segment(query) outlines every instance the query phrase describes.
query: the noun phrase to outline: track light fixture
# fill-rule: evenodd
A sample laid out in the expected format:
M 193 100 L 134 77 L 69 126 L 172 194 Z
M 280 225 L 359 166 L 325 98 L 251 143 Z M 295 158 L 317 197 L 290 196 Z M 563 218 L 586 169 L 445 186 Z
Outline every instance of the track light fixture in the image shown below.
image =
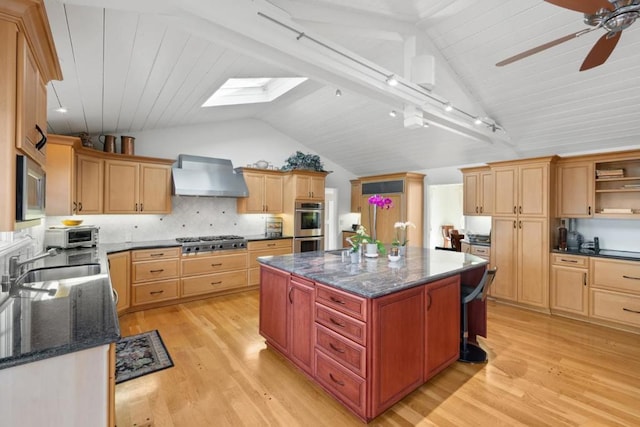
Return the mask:
M 396 77 L 392 74 L 386 78 L 386 83 L 390 86 L 394 87 L 398 85 L 399 83 Z
M 454 112 L 471 120 L 477 125 L 486 125 L 494 134 L 496 130 L 505 131 L 502 127 L 497 124 L 491 119 L 486 117 L 483 119 L 454 106 L 448 101 L 417 84 L 400 80 L 395 74 L 388 74 L 388 70 L 381 69 L 371 64 L 354 57 L 326 43 L 313 37 L 259 11 L 258 15 L 296 34 L 296 40 L 300 40 L 305 39 L 342 57 L 353 62 L 359 66 L 379 75 L 383 78 L 386 84 L 392 87 L 402 86 L 403 89 L 410 90 L 416 92 L 421 96 L 431 101 L 427 105 L 432 106 L 434 102 L 441 105 L 445 112 Z M 389 116 L 396 117 L 396 112 L 392 111 Z M 339 89 L 336 92 L 336 96 L 340 96 L 341 93 Z
M 335 94 L 336 97 L 338 97 L 342 96 L 342 93 L 340 89 L 336 89 Z
M 56 112 L 63 114 L 68 112 L 67 108 L 61 106 L 61 107 L 55 109 Z
M 429 128 L 430 126 L 428 122 L 429 121 L 424 120 L 423 123 L 423 127 L 425 128 Z
M 396 117 L 397 115 L 396 111 L 394 110 L 392 110 L 389 112 L 389 116 L 392 117 Z

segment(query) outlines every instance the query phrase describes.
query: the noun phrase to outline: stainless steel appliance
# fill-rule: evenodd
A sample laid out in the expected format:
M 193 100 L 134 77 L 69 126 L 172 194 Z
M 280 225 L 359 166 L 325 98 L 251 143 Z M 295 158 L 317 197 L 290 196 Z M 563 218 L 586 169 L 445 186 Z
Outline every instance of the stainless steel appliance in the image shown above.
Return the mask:
M 294 237 L 314 237 L 323 236 L 324 222 L 324 204 L 321 202 L 296 202 L 295 206 L 294 223 Z
M 324 239 L 323 235 L 318 237 L 308 237 L 294 238 L 294 252 L 297 253 L 301 252 L 322 251 L 324 250 Z
M 46 248 L 63 248 L 65 249 L 83 247 L 95 247 L 99 241 L 99 227 L 91 225 L 83 225 L 70 227 L 60 226 L 52 227 L 46 230 L 44 242 Z
M 294 252 L 299 252 L 320 251 L 324 250 L 324 204 L 321 202 L 296 202 L 295 206 L 294 223 Z
M 176 238 L 176 241 L 182 244 L 182 254 L 184 255 L 208 252 L 219 250 L 244 249 L 247 247 L 247 241 L 244 237 L 235 235 L 219 235 L 215 236 L 187 237 Z
M 26 221 L 41 218 L 45 216 L 45 172 L 36 163 L 26 156 L 21 155 L 17 155 L 16 196 L 16 221 Z

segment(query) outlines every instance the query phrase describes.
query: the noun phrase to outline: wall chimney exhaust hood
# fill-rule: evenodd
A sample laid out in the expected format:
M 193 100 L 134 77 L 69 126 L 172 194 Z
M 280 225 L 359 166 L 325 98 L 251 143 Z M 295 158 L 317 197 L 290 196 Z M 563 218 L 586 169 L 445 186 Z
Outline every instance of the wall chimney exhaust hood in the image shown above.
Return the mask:
M 247 186 L 242 175 L 235 172 L 231 160 L 179 154 L 177 163 L 174 163 L 172 171 L 175 195 L 198 196 L 239 197 L 247 197 L 249 194 Z

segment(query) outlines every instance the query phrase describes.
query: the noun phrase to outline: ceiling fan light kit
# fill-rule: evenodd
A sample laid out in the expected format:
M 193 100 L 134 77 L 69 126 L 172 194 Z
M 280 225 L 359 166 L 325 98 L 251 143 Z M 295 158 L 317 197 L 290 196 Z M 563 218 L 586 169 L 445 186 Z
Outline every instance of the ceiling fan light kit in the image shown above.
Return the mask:
M 618 43 L 622 32 L 634 23 L 640 16 L 640 0 L 544 0 L 548 3 L 584 14 L 584 23 L 593 27 L 576 32 L 520 53 L 497 63 L 496 66 L 504 66 L 588 33 L 601 28 L 607 30 L 605 34 L 596 42 L 580 67 L 581 72 L 598 66 L 606 62 Z

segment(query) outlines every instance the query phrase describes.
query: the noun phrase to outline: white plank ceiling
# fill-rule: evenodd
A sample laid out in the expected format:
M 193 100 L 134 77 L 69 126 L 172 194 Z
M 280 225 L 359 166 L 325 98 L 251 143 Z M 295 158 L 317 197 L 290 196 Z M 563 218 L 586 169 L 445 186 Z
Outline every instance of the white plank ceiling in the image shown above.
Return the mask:
M 65 79 L 49 84 L 49 131 L 61 134 L 125 134 L 138 131 L 246 118 L 260 119 L 357 175 L 466 165 L 513 158 L 640 147 L 640 22 L 625 30 L 617 47 L 605 65 L 579 73 L 580 64 L 603 31 L 598 30 L 499 69 L 494 63 L 525 50 L 584 28 L 582 15 L 538 0 L 271 0 L 166 0 L 159 1 L 91 0 L 44 0 Z M 200 108 L 201 103 L 229 77 L 300 76 L 310 77 L 306 83 L 269 104 Z M 429 98 L 409 80 L 404 64 L 413 53 L 434 55 L 436 63 L 436 83 Z M 411 128 L 403 126 L 402 111 L 409 104 L 425 109 L 425 117 L 448 127 Z M 449 101 L 472 116 L 490 117 L 500 126 L 495 133 L 485 126 L 475 126 L 467 116 L 443 113 L 441 101 Z M 383 84 L 385 72 L 406 76 L 407 86 L 395 90 Z M 258 15 L 259 11 L 306 34 L 297 41 L 298 34 Z M 62 105 L 70 110 L 64 115 L 53 111 Z M 395 119 L 387 114 L 392 108 L 400 113 Z M 344 96 L 333 96 L 338 87 Z

